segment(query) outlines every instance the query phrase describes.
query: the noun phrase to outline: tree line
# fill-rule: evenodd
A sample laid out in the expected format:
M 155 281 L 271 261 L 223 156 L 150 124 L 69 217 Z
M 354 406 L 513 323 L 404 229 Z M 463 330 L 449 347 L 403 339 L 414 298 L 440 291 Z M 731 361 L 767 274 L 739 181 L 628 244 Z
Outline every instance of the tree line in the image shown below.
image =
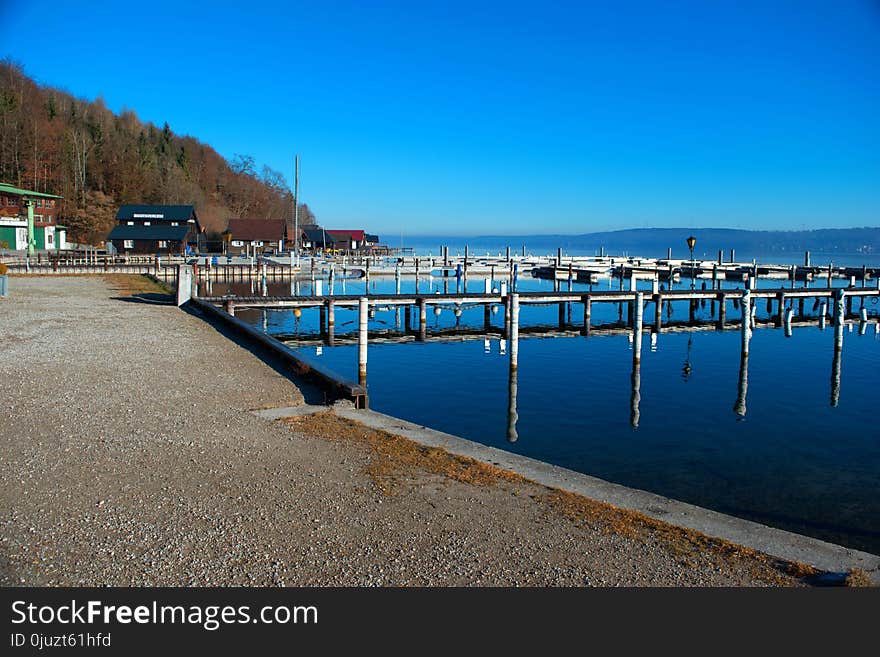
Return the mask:
M 275 219 L 292 217 L 292 194 L 282 174 L 265 165 L 258 169 L 253 157 L 237 154 L 229 162 L 210 146 L 193 137 L 174 134 L 167 122 L 161 127 L 140 120 L 133 110 L 124 109 L 118 114 L 109 110 L 101 98 L 91 101 L 78 98 L 65 91 L 35 83 L 15 61 L 0 61 L 0 180 L 23 188 L 64 196 L 57 222 L 68 227 L 70 241 L 100 244 L 114 225 L 116 211 L 121 204 L 193 204 L 208 233 L 220 233 L 231 217 Z M 300 222 L 314 224 L 314 217 L 306 204 L 300 204 Z

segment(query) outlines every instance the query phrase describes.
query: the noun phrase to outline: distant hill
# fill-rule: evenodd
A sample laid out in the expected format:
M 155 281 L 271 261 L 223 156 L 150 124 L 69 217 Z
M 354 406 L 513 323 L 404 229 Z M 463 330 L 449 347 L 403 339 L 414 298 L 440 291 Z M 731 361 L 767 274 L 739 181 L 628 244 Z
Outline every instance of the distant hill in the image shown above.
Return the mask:
M 807 249 L 817 256 L 854 255 L 869 256 L 876 253 L 880 259 L 880 227 L 825 229 L 793 231 L 758 231 L 718 228 L 645 228 L 577 234 L 514 235 L 466 237 L 420 236 L 410 241 L 428 245 L 468 243 L 477 253 L 483 250 L 497 251 L 504 244 L 517 249 L 524 244 L 532 253 L 551 253 L 560 247 L 567 251 L 583 253 L 598 253 L 602 246 L 608 254 L 632 254 L 658 257 L 665 256 L 668 248 L 672 248 L 674 257 L 685 258 L 689 254 L 685 240 L 690 234 L 697 238 L 695 253 L 698 257 L 715 258 L 719 249 L 724 250 L 727 259 L 730 249 L 735 249 L 739 255 L 788 256 L 802 255 Z
M 695 254 L 706 257 L 714 257 L 719 249 L 728 251 L 732 248 L 744 253 L 779 254 L 797 254 L 808 250 L 817 254 L 880 254 L 880 227 L 863 227 L 859 228 L 824 229 L 793 231 L 757 231 L 717 228 L 650 228 L 600 232 L 578 235 L 540 236 L 550 243 L 556 241 L 561 247 L 584 249 L 604 247 L 606 251 L 619 253 L 636 251 L 648 254 L 665 254 L 669 246 L 678 257 L 684 257 L 688 252 L 685 240 L 690 234 L 697 238 Z

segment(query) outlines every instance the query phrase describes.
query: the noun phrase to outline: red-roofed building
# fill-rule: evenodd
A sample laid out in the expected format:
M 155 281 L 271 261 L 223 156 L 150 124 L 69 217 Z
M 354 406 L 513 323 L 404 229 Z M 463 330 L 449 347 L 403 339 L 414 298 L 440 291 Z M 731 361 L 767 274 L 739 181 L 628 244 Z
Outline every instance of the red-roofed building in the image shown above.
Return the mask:
M 334 248 L 344 250 L 349 250 L 353 251 L 363 249 L 365 245 L 365 232 L 362 230 L 327 230 L 326 232 L 332 236 L 334 241 Z

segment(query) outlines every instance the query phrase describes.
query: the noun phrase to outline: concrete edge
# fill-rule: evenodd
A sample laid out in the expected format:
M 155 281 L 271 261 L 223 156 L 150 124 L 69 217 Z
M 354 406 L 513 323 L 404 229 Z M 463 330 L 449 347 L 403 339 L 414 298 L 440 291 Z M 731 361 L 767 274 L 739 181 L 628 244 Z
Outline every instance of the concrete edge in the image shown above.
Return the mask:
M 340 404 L 331 408 L 338 416 L 405 437 L 421 445 L 442 448 L 451 453 L 491 464 L 516 473 L 537 484 L 574 493 L 628 510 L 635 511 L 668 524 L 730 541 L 785 561 L 805 563 L 825 572 L 844 573 L 851 569 L 859 569 L 867 573 L 875 584 L 880 584 L 880 556 L 848 548 L 814 538 L 775 528 L 675 500 L 642 490 L 631 488 L 449 434 L 370 410 L 357 410 Z
M 254 410 L 252 413 L 264 419 L 271 420 L 276 420 L 286 418 L 301 417 L 328 410 L 329 406 L 304 404 L 297 406 L 293 406 Z

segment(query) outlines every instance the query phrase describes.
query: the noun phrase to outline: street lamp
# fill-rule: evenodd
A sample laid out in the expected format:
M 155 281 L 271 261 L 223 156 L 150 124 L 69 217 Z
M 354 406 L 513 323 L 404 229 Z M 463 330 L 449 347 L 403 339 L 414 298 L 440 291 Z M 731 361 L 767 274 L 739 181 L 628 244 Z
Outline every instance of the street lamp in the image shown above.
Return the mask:
M 696 238 L 692 235 L 686 239 L 686 242 L 690 251 L 691 259 L 691 289 L 694 290 L 695 288 L 695 268 L 694 249 L 696 242 Z

